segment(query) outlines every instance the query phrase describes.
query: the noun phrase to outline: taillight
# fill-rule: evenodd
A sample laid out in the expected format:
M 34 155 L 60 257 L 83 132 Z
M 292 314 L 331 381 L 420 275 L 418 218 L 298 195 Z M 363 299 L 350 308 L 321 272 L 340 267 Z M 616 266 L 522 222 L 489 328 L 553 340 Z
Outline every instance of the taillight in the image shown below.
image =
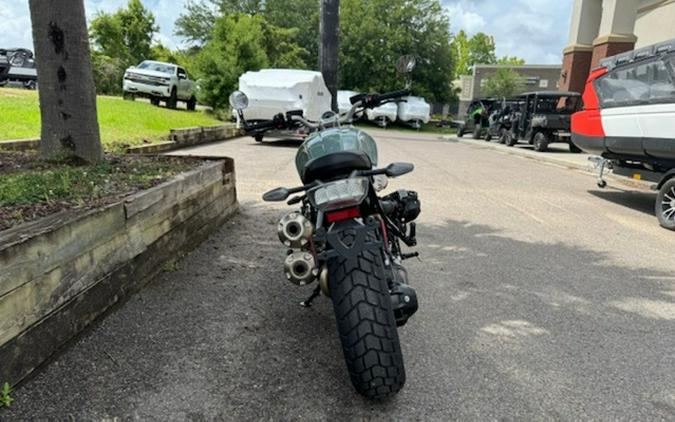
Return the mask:
M 334 223 L 351 219 L 357 218 L 361 216 L 360 210 L 357 206 L 353 208 L 349 208 L 336 211 L 333 211 L 326 213 L 326 218 L 329 223 Z

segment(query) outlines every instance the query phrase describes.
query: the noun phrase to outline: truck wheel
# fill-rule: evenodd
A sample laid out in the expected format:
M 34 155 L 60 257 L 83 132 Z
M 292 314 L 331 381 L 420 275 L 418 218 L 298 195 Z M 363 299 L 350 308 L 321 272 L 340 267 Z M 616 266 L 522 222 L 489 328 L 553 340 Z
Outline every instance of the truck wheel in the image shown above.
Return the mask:
M 264 135 L 262 134 L 258 134 L 254 136 L 255 141 L 259 143 L 262 143 L 263 141 Z
M 196 109 L 196 105 L 197 101 L 195 97 L 193 95 L 188 101 L 186 104 L 187 109 L 191 111 L 193 111 Z
M 383 266 L 382 258 L 379 251 L 365 250 L 351 258 L 334 258 L 328 261 L 328 273 L 329 287 L 346 365 L 353 385 L 359 394 L 371 399 L 382 399 L 395 394 L 404 386 L 406 378 L 403 359 L 396 322 Z M 348 229 L 339 234 L 342 239 L 353 238 L 354 233 Z
M 657 196 L 656 205 L 656 215 L 661 226 L 667 229 L 675 231 L 675 178 L 671 178 L 663 184 Z
M 176 109 L 178 100 L 177 97 L 177 89 L 174 87 L 171 92 L 171 96 L 167 99 L 166 104 L 168 108 L 172 109 Z
M 161 101 L 157 98 L 154 98 L 154 97 L 150 99 L 151 104 L 154 106 L 159 106 L 160 102 Z
M 481 128 L 480 124 L 477 124 L 474 128 L 472 135 L 473 139 L 478 140 L 479 140 L 481 136 L 480 137 L 481 132 Z
M 534 137 L 533 141 L 534 149 L 539 152 L 546 152 L 548 149 L 549 141 L 550 143 L 548 136 L 543 132 L 537 132 Z
M 460 125 L 458 129 L 457 136 L 460 138 L 462 138 L 465 132 L 465 128 L 464 125 Z
M 571 140 L 569 143 L 569 146 L 570 152 L 575 153 L 582 153 L 583 151 L 574 144 L 573 143 Z

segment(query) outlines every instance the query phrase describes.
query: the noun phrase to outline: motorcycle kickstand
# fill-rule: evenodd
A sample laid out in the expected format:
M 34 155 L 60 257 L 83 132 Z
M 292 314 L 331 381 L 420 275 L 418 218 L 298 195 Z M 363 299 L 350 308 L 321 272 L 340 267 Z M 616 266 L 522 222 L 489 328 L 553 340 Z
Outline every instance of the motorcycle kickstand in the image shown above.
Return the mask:
M 311 303 L 319 296 L 321 292 L 321 288 L 320 285 L 317 285 L 312 294 L 304 301 L 300 303 L 300 306 L 307 308 L 311 307 Z

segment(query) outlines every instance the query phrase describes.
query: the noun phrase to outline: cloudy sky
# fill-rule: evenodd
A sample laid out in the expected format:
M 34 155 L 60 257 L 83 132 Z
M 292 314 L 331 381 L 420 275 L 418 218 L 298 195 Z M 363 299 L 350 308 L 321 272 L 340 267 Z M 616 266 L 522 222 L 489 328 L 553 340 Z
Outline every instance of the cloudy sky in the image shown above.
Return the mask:
M 566 43 L 569 27 L 572 0 L 441 0 L 451 17 L 451 31 L 456 32 L 462 29 L 471 34 L 478 32 L 485 32 L 495 36 L 498 55 L 514 55 L 524 58 L 530 64 L 549 64 L 560 63 L 562 51 Z M 32 47 L 30 24 L 27 0 L 0 0 L 0 19 L 3 29 L 0 38 L 0 47 Z M 155 15 L 161 31 L 157 38 L 165 44 L 172 48 L 181 46 L 181 40 L 173 35 L 173 23 L 180 13 L 186 0 L 141 0 Z M 112 11 L 126 4 L 127 0 L 86 0 L 87 13 L 90 18 L 98 11 Z

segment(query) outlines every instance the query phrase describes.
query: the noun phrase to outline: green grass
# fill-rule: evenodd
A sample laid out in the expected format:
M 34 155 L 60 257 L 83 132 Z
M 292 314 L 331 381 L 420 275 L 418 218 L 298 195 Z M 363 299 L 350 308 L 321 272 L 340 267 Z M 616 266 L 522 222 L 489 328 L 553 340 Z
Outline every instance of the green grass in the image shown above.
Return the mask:
M 109 203 L 119 197 L 154 186 L 181 172 L 192 169 L 201 164 L 199 160 L 168 157 L 151 157 L 128 155 L 114 156 L 108 155 L 104 161 L 94 165 L 82 165 L 75 160 L 57 161 L 43 160 L 35 153 L 22 153 L 0 152 L 0 231 L 19 223 L 66 209 L 100 206 Z
M 137 145 L 147 142 L 156 142 L 168 135 L 170 129 L 200 126 L 211 126 L 223 123 L 200 111 L 191 112 L 184 110 L 173 110 L 153 106 L 148 103 L 125 101 L 117 97 L 110 97 L 100 96 L 97 101 L 98 115 L 102 141 L 106 150 L 115 150 L 124 145 Z M 0 140 L 39 138 L 40 134 L 40 116 L 37 92 L 19 89 L 0 88 Z

